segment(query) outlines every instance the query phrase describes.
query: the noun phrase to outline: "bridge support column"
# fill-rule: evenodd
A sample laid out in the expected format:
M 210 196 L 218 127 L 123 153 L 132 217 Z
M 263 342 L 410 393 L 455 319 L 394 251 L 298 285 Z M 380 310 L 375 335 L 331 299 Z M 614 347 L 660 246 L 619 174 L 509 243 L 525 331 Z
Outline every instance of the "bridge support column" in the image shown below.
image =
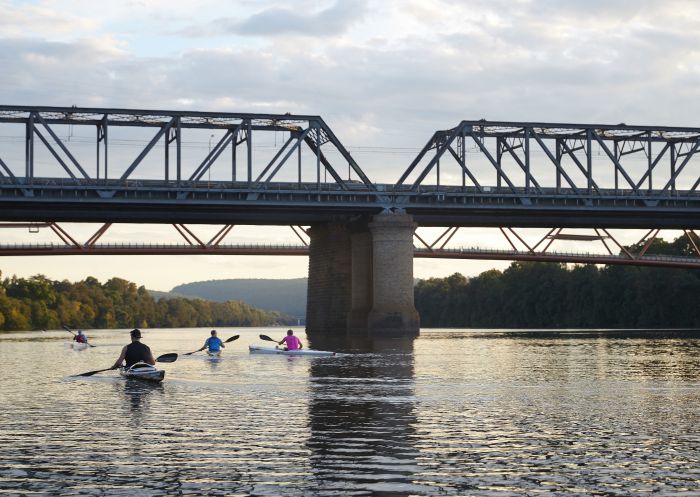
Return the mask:
M 373 292 L 372 237 L 365 224 L 364 229 L 351 233 L 352 276 L 351 281 L 351 310 L 348 317 L 348 333 L 355 335 L 367 335 L 368 329 L 368 316 L 373 304 Z
M 351 263 L 350 236 L 346 226 L 339 224 L 319 224 L 311 227 L 309 231 L 310 236 L 306 326 L 307 333 L 322 334 L 345 334 L 347 327 L 347 319 L 351 306 Z
M 419 334 L 419 317 L 414 305 L 413 264 L 413 234 L 415 227 L 412 217 L 402 212 L 398 213 L 387 212 L 375 216 L 367 226 L 350 226 L 338 224 L 320 224 L 310 228 L 309 271 L 307 302 L 307 333 L 315 335 L 343 335 L 347 333 L 357 336 L 380 337 L 413 337 Z
M 415 225 L 411 216 L 403 212 L 387 212 L 375 216 L 369 226 L 372 238 L 372 307 L 368 315 L 367 328 L 369 336 L 399 336 L 404 337 L 415 336 L 419 334 L 420 321 L 414 303 L 413 260 L 413 236 Z

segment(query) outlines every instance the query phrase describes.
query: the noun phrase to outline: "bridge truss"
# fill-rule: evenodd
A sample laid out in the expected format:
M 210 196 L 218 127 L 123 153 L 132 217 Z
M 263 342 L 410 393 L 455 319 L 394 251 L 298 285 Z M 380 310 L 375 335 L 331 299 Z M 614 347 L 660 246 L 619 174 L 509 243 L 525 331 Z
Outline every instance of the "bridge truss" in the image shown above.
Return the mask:
M 342 177 L 338 164 L 333 165 L 326 151 L 330 148 L 346 162 L 349 169 L 369 191 L 373 190 L 373 185 L 321 117 L 288 114 L 211 113 L 184 111 L 166 111 L 55 107 L 12 106 L 0 105 L 0 122 L 24 128 L 24 143 L 23 172 L 21 176 L 0 157 L 0 177 L 4 184 L 24 186 L 28 192 L 34 186 L 45 184 L 46 175 L 36 174 L 37 147 L 42 146 L 61 168 L 63 184 L 94 186 L 127 185 L 136 178 L 139 168 L 143 169 L 144 159 L 158 149 L 162 155 L 160 180 L 168 183 L 173 181 L 175 186 L 191 186 L 209 179 L 205 176 L 226 151 L 231 183 L 241 182 L 249 188 L 260 189 L 270 184 L 284 166 L 296 162 L 299 183 L 302 183 L 302 153 L 305 147 L 314 158 L 316 188 L 320 189 L 328 173 L 341 190 L 348 190 L 348 185 Z M 153 129 L 151 137 L 134 158 L 126 162 L 119 156 L 116 168 L 113 163 L 110 141 L 112 130 L 126 128 Z M 68 144 L 74 126 L 94 128 L 94 158 L 90 158 L 90 168 L 73 153 Z M 253 138 L 262 133 L 279 133 L 283 135 L 281 145 L 262 168 L 255 169 Z M 198 132 L 210 136 L 208 152 L 201 157 L 188 159 L 183 165 L 184 149 L 187 145 L 187 132 Z M 97 191 L 102 198 L 111 198 L 118 192 L 103 188 Z M 60 137 L 56 128 L 69 126 L 68 140 Z
M 463 121 L 455 128 L 435 133 L 397 181 L 397 186 L 406 185 L 412 174 L 417 173 L 408 190 L 417 191 L 426 186 L 426 179 L 431 172 L 435 172 L 433 186 L 440 188 L 440 162 L 450 159 L 457 165 L 461 174 L 461 187 L 465 189 L 469 186 L 480 192 L 496 190 L 506 193 L 543 195 L 549 191 L 579 195 L 602 195 L 608 193 L 652 201 L 666 198 L 670 195 L 696 195 L 700 180 L 697 168 L 688 167 L 700 147 L 700 128 L 628 126 L 624 124 L 616 125 L 549 124 L 539 123 L 489 122 L 483 121 Z M 469 157 L 469 151 L 476 152 L 490 168 L 496 183 L 484 186 L 477 177 L 482 173 L 475 168 Z M 630 159 L 642 159 L 642 163 L 630 165 Z
M 450 243 L 461 228 L 457 225 L 447 228 L 432 240 L 418 229 L 414 234 L 414 257 L 437 259 L 508 260 L 590 264 L 609 264 L 700 269 L 700 238 L 693 230 L 683 230 L 687 241 L 687 250 L 683 256 L 672 256 L 653 253 L 650 249 L 660 233 L 660 229 L 650 230 L 638 241 L 628 246 L 623 245 L 618 235 L 607 229 L 593 229 L 593 234 L 570 233 L 561 228 L 552 228 L 545 234 L 529 241 L 527 235 L 511 227 L 498 228 L 504 242 L 508 244 L 503 248 L 491 248 L 462 246 Z M 308 256 L 310 244 L 307 227 L 290 225 L 296 243 L 237 243 L 225 240 L 232 232 L 234 225 L 217 226 L 213 235 L 205 237 L 198 233 L 196 228 L 180 223 L 171 224 L 181 241 L 163 240 L 154 240 L 134 242 L 101 242 L 102 238 L 114 224 L 106 223 L 98 227 L 93 234 L 83 241 L 57 222 L 44 223 L 0 223 L 0 229 L 21 229 L 33 234 L 45 229 L 53 233 L 55 240 L 36 243 L 0 243 L 0 256 L 57 255 L 253 255 Z M 593 251 L 579 252 L 555 250 L 553 244 L 558 241 L 597 242 L 606 249 L 604 253 Z
M 613 236 L 612 229 L 648 229 L 655 237 L 660 229 L 684 230 L 692 243 L 692 230 L 700 229 L 700 169 L 697 158 L 700 141 L 699 128 L 464 121 L 452 129 L 436 132 L 394 184 L 374 184 L 320 116 L 48 107 L 0 106 L 0 222 L 33 230 L 46 228 L 56 235 L 58 243 L 12 245 L 0 242 L 0 255 L 117 254 L 259 254 L 306 255 L 306 242 L 290 246 L 233 244 L 224 242 L 234 225 L 306 226 L 319 222 L 351 222 L 390 209 L 404 209 L 421 227 L 443 227 L 442 241 L 426 242 L 419 232 L 415 238 L 415 257 L 534 260 L 696 267 L 697 249 L 680 259 L 652 255 L 642 245 L 637 252 L 629 251 Z M 153 223 L 173 226 L 185 243 L 148 241 L 131 244 L 107 244 L 100 241 L 112 225 L 123 223 Z M 445 245 L 460 228 L 496 227 L 509 244 L 503 250 Z M 552 243 L 567 239 L 604 244 L 606 254 L 554 253 Z M 80 242 L 61 225 L 66 222 L 99 223 L 100 228 L 88 239 Z M 196 237 L 190 224 L 219 225 L 222 230 L 212 239 Z M 520 228 L 550 228 L 543 240 L 528 241 Z M 590 235 L 570 234 L 572 227 L 593 229 Z M 134 154 L 129 158 L 119 147 L 129 140 Z M 275 136 L 275 146 L 256 148 L 252 143 L 271 143 L 269 136 Z M 72 129 L 91 130 L 79 142 Z M 146 136 L 146 140 L 133 140 L 132 131 Z M 210 144 L 208 148 L 191 146 L 196 141 Z M 297 228 L 296 234 L 303 240 L 304 232 Z M 218 174 L 211 178 L 215 163 Z

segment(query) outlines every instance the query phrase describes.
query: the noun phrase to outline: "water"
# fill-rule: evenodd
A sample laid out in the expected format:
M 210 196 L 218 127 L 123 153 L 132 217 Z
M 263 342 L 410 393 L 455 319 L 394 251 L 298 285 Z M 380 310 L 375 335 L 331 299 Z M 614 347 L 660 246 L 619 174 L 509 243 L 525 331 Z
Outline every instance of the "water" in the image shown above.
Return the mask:
M 93 495 L 97 496 L 218 495 L 474 495 L 700 495 L 700 339 L 690 334 L 611 333 L 557 334 L 427 330 L 415 342 L 347 343 L 341 346 L 359 353 L 343 357 L 316 358 L 249 355 L 248 344 L 266 344 L 256 337 L 260 332 L 281 338 L 283 330 L 241 329 L 219 331 L 222 339 L 238 333 L 242 338 L 229 344 L 221 362 L 209 361 L 201 352 L 161 366 L 168 371 L 161 386 L 122 380 L 113 371 L 78 379 L 69 375 L 110 366 L 127 340 L 127 331 L 89 332 L 96 347 L 85 351 L 66 350 L 63 343 L 71 338 L 65 331 L 0 335 L 0 495 Z M 209 330 L 148 330 L 143 339 L 157 354 L 199 349 Z M 316 348 L 339 345 L 316 342 Z

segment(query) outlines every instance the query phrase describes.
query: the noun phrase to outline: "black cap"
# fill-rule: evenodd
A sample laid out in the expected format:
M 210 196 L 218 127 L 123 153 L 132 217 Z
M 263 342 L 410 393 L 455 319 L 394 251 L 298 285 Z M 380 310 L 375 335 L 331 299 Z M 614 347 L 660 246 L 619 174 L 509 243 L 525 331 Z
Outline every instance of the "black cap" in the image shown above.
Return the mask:
M 135 328 L 130 333 L 132 338 L 141 338 L 141 332 L 139 329 Z

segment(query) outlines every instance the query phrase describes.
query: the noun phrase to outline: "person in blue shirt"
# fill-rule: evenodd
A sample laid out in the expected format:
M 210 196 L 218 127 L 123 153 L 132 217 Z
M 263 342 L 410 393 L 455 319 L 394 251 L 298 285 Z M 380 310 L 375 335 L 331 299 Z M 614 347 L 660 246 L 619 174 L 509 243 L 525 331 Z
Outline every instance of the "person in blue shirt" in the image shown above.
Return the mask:
M 225 348 L 223 341 L 219 338 L 218 338 L 216 330 L 211 330 L 211 336 L 207 339 L 202 347 L 198 351 L 205 350 L 203 349 L 208 348 L 208 354 L 217 356 L 221 354 L 221 348 Z

